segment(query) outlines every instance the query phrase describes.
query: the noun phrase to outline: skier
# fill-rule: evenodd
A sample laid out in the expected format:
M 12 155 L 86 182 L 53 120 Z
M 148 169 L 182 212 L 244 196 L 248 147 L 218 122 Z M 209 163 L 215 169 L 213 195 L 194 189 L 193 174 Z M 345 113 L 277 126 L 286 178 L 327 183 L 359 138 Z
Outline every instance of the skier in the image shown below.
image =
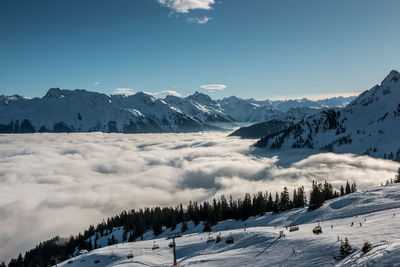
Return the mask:
M 361 228 L 362 224 L 360 221 L 360 224 L 359 222 Z
M 297 253 L 296 252 L 294 247 L 293 250 L 293 254 Z
M 354 222 L 352 222 L 351 225 L 352 227 L 354 224 Z
M 331 225 L 331 229 L 333 229 L 333 225 Z

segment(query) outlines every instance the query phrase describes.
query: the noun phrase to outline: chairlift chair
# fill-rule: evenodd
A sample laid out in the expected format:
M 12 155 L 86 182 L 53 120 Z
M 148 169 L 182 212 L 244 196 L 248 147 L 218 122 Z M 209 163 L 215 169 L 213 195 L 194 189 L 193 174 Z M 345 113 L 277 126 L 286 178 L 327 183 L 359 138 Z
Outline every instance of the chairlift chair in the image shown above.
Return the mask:
M 158 244 L 154 241 L 153 243 L 152 250 L 159 249 L 159 248 Z
M 322 233 L 322 229 L 321 226 L 317 226 L 313 228 L 313 232 L 316 236 L 317 235 Z
M 235 243 L 234 242 L 234 240 L 232 235 L 231 235 L 226 239 L 226 243 L 227 245 Z
M 128 260 L 129 259 L 132 259 L 134 257 L 132 251 L 127 255 Z
M 118 257 L 114 254 L 114 252 L 113 251 L 112 251 L 109 257 L 111 259 Z
M 219 243 L 222 239 L 221 236 L 221 232 L 216 238 L 215 243 Z
M 215 241 L 214 237 L 210 234 L 208 238 L 206 243 L 208 243 L 215 242 Z

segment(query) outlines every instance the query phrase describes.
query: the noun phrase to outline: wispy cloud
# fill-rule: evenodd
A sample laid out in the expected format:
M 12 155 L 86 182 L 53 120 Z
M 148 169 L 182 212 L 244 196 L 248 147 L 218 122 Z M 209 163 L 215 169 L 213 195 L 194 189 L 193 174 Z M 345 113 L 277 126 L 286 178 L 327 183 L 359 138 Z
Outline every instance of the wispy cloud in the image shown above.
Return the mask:
M 278 95 L 269 97 L 266 99 L 275 100 L 286 100 L 299 99 L 306 98 L 310 100 L 319 100 L 336 97 L 342 96 L 343 97 L 358 96 L 362 92 L 345 92 L 341 93 L 336 93 L 318 94 L 298 95 Z M 262 98 L 265 99 L 267 98 Z
M 93 85 L 97 85 L 95 86 L 100 85 L 100 82 L 96 82 L 98 81 L 94 82 L 93 81 Z
M 206 85 L 201 85 L 200 88 L 204 89 L 210 92 L 220 91 L 224 90 L 227 86 L 223 84 L 208 84 Z
M 165 6 L 178 13 L 187 13 L 191 10 L 200 9 L 208 10 L 211 9 L 211 5 L 212 5 L 216 2 L 213 0 L 157 0 L 160 4 Z
M 145 93 L 155 96 L 163 96 L 170 95 L 180 97 L 181 95 L 180 93 L 174 90 L 163 90 L 165 91 L 153 92 L 145 92 Z
M 132 88 L 118 88 L 114 90 L 112 94 L 118 94 L 131 95 L 135 94 L 135 93 Z
M 213 18 L 205 16 L 203 17 L 190 17 L 187 19 L 188 23 L 191 23 L 204 24 L 211 20 Z

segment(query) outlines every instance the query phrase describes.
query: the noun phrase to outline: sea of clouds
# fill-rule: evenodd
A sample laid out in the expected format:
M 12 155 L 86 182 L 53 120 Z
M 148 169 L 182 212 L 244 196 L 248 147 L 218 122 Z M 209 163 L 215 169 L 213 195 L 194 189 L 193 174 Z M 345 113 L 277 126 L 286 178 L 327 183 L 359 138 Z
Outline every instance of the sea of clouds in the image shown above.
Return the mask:
M 117 214 L 123 210 L 158 205 L 167 206 L 181 203 L 186 204 L 190 200 L 202 201 L 218 197 L 222 194 L 240 197 L 246 192 L 268 191 L 273 192 L 282 190 L 283 186 L 288 186 L 290 191 L 302 185 L 309 189 L 312 180 L 332 182 L 337 188 L 347 180 L 357 183 L 360 189 L 379 185 L 394 176 L 399 164 L 388 160 L 376 159 L 366 156 L 327 153 L 293 158 L 297 153 L 282 154 L 278 156 L 264 156 L 260 150 L 254 150 L 249 147 L 255 141 L 229 137 L 224 133 L 163 134 L 135 134 L 131 135 L 115 134 L 88 133 L 86 134 L 48 134 L 0 135 L 0 260 L 7 261 L 19 253 L 31 248 L 39 242 L 57 235 L 77 234 L 91 224 L 96 224 L 104 218 Z M 284 160 L 293 156 L 291 161 Z

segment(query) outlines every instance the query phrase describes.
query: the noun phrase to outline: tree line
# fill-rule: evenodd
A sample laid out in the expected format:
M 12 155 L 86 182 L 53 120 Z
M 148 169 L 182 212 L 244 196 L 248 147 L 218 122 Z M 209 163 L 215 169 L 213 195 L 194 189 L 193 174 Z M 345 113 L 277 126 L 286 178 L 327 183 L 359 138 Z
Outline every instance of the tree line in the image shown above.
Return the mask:
M 196 226 L 203 222 L 203 231 L 211 231 L 211 227 L 221 221 L 231 219 L 244 221 L 253 216 L 262 215 L 267 212 L 277 213 L 296 208 L 302 208 L 308 205 L 309 210 L 317 209 L 327 200 L 348 194 L 356 191 L 356 184 L 348 184 L 341 186 L 340 191 L 335 190 L 329 182 L 319 183 L 313 181 L 308 202 L 305 190 L 303 186 L 296 189 L 290 195 L 288 188 L 284 187 L 280 193 L 273 194 L 267 191 L 254 194 L 246 193 L 243 198 L 234 199 L 230 195 L 228 199 L 223 195 L 218 199 L 202 202 L 192 201 L 184 208 L 181 203 L 175 207 L 161 207 L 147 208 L 136 210 L 124 211 L 117 215 L 104 220 L 96 226 L 90 225 L 88 229 L 78 235 L 65 238 L 58 236 L 46 241 L 42 242 L 24 255 L 20 254 L 17 258 L 10 261 L 7 267 L 25 267 L 48 266 L 67 259 L 76 253 L 78 249 L 85 249 L 89 251 L 99 247 L 98 238 L 105 236 L 109 237 L 107 245 L 119 243 L 113 235 L 109 236 L 114 228 L 123 227 L 123 242 L 131 242 L 142 239 L 145 232 L 152 230 L 156 237 L 163 232 L 163 228 L 184 232 L 187 230 L 187 222 L 192 221 Z M 180 229 L 176 229 L 178 224 L 182 224 Z M 0 267 L 6 266 L 3 262 Z

